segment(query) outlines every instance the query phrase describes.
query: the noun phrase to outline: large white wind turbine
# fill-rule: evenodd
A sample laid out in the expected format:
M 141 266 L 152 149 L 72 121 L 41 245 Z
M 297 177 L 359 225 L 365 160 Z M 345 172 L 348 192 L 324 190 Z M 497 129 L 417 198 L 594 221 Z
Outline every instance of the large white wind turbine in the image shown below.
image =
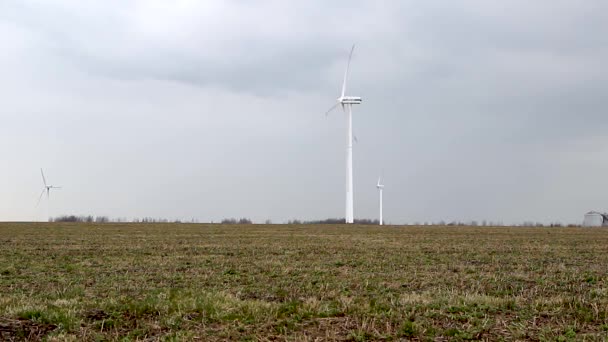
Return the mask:
M 377 184 L 377 188 L 379 191 L 379 225 L 383 225 L 383 190 L 384 186 L 385 185 L 381 184 L 381 178 L 379 178 Z
M 340 105 L 345 113 L 347 114 L 347 137 L 346 160 L 346 206 L 345 223 L 354 223 L 353 192 L 353 171 L 352 154 L 353 144 L 352 121 L 352 105 L 360 104 L 362 101 L 361 97 L 355 96 L 346 96 L 346 86 L 349 68 L 352 56 L 355 46 L 353 45 L 351 49 L 343 81 L 341 95 L 337 99 L 337 103 L 326 112 L 326 115 Z
M 50 218 L 50 193 L 51 189 L 60 189 L 61 187 L 54 186 L 50 185 L 48 185 L 44 174 L 42 168 L 40 170 L 44 186 L 38 200 L 37 205 L 37 207 L 40 203 L 45 192 L 46 192 L 47 198 L 47 216 L 49 220 Z

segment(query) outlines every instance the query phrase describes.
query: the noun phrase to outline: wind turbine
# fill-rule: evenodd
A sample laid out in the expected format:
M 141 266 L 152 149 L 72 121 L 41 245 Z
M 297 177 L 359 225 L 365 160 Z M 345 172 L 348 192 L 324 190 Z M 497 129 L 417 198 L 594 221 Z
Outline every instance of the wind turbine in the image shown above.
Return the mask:
M 347 115 L 347 136 L 346 159 L 346 204 L 345 223 L 354 223 L 353 192 L 353 166 L 352 157 L 353 143 L 352 120 L 352 106 L 354 105 L 361 104 L 362 100 L 361 97 L 355 96 L 346 96 L 346 86 L 349 68 L 355 46 L 354 44 L 351 49 L 343 81 L 341 93 L 340 97 L 337 98 L 337 103 L 326 112 L 326 116 L 339 105 Z
M 48 185 L 44 174 L 42 168 L 40 170 L 44 186 L 38 200 L 37 205 L 37 207 L 40 203 L 45 192 L 46 192 L 47 196 L 47 216 L 50 220 L 50 190 L 53 189 L 61 189 L 61 187 L 54 186 L 50 185 Z
M 376 186 L 379 191 L 379 225 L 383 225 L 383 190 L 384 186 L 385 185 L 381 184 L 381 178 L 378 178 L 377 186 Z

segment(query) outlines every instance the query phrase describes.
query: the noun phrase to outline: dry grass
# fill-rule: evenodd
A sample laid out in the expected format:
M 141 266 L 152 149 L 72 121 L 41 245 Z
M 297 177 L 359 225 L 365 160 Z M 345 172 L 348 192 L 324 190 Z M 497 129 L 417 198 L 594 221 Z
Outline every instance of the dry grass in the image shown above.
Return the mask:
M 284 340 L 312 341 L 329 340 L 604 340 L 608 338 L 608 229 L 522 228 L 286 226 L 231 226 L 175 224 L 5 224 L 0 224 L 0 340 L 42 339 L 51 340 Z

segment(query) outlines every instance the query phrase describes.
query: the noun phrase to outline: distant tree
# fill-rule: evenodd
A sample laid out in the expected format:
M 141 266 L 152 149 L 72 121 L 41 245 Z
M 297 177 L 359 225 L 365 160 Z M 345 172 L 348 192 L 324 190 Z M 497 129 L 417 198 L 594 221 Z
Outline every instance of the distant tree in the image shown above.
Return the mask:
M 98 216 L 95 218 L 95 222 L 98 223 L 108 223 L 109 221 L 108 217 L 106 216 Z
M 379 220 L 375 219 L 356 219 L 355 218 L 354 223 L 358 224 L 367 225 L 379 225 Z
M 64 216 L 59 216 L 51 220 L 54 222 L 83 222 L 83 218 L 81 216 L 80 218 L 74 215 L 62 215 Z

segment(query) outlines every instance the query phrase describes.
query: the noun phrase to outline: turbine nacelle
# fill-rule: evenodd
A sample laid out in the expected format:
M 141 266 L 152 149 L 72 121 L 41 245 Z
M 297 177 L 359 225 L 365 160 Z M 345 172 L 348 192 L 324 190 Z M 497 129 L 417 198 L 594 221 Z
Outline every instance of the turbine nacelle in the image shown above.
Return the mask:
M 343 105 L 348 104 L 361 104 L 362 100 L 362 98 L 357 96 L 342 96 L 338 98 L 337 101 L 338 102 Z

